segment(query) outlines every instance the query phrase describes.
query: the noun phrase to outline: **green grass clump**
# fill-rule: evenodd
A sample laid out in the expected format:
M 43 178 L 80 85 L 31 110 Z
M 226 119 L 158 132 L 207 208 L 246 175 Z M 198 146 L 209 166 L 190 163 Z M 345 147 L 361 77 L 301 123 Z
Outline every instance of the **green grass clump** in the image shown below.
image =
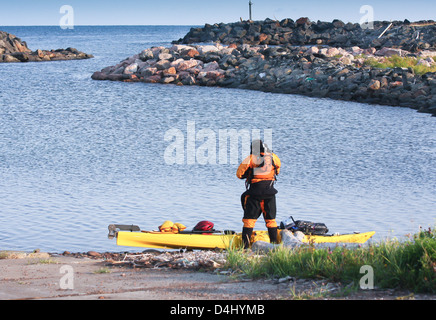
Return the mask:
M 97 274 L 111 273 L 111 270 L 109 268 L 105 267 L 104 267 L 102 268 L 101 268 L 97 270 L 96 270 L 92 273 Z
M 258 255 L 242 250 L 233 249 L 228 252 L 227 261 L 228 267 L 241 272 L 252 278 L 265 278 L 290 276 L 309 279 L 325 279 L 335 282 L 354 283 L 356 287 L 363 276 L 359 269 L 365 265 L 372 266 L 374 273 L 374 286 L 381 288 L 397 288 L 413 290 L 417 292 L 425 292 L 436 293 L 436 231 L 429 229 L 418 233 L 405 241 L 391 240 L 372 245 L 350 248 L 339 246 L 317 249 L 312 246 L 302 246 L 292 249 L 281 247 L 276 248 L 265 255 Z
M 375 276 L 383 287 L 392 288 L 398 287 L 406 289 L 410 289 L 422 292 L 427 292 L 436 293 L 436 231 L 429 229 L 418 233 L 411 240 L 404 242 L 393 241 L 392 243 L 384 243 L 377 249 L 374 261 L 380 274 Z
M 370 58 L 365 61 L 364 64 L 371 67 L 376 68 L 384 69 L 391 68 L 410 68 L 414 70 L 415 74 L 422 75 L 431 72 L 436 72 L 436 66 L 427 67 L 423 65 L 418 65 L 419 59 L 412 57 L 401 57 L 397 55 L 393 55 L 393 56 L 386 58 L 384 62 L 380 62 L 374 58 Z M 436 61 L 436 57 L 432 58 Z

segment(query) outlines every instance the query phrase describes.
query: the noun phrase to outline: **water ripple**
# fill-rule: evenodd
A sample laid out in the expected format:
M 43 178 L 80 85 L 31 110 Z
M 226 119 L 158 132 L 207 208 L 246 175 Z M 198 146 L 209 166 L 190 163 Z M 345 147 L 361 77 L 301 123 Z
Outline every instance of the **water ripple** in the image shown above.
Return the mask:
M 376 230 L 378 240 L 387 237 L 400 237 L 417 230 L 419 226 L 431 226 L 435 224 L 436 139 L 434 131 L 434 118 L 406 109 L 232 89 L 168 86 L 139 83 L 135 84 L 91 81 L 91 74 L 149 46 L 162 44 L 181 37 L 190 28 L 150 29 L 146 27 L 106 28 L 96 27 L 78 28 L 74 37 L 47 28 L 52 37 L 40 38 L 37 30 L 30 27 L 14 31 L 23 38 L 33 43 L 32 47 L 50 48 L 66 42 L 80 50 L 96 54 L 94 60 L 33 64 L 7 64 L 0 67 L 0 224 L 0 248 L 26 250 L 40 249 L 51 251 L 121 250 L 113 242 L 106 239 L 107 225 L 113 223 L 137 224 L 146 229 L 155 229 L 165 220 L 181 222 L 190 227 L 205 219 L 213 221 L 219 229 L 240 229 L 242 216 L 239 197 L 245 185 L 234 176 L 238 164 L 197 164 L 165 165 L 164 152 L 169 143 L 164 140 L 164 133 L 171 128 L 179 129 L 187 140 L 187 121 L 195 121 L 197 131 L 206 128 L 218 134 L 220 129 L 273 129 L 273 149 L 280 156 L 283 166 L 277 185 L 278 221 L 291 215 L 298 219 L 325 222 L 332 232 L 344 232 Z M 262 219 L 255 227 L 265 229 Z

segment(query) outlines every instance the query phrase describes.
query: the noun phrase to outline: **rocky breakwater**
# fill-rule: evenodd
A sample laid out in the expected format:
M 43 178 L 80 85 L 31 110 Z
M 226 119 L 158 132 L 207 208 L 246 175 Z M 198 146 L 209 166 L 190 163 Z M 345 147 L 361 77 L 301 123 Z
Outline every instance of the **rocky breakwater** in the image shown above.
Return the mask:
M 234 88 L 258 90 L 269 92 L 298 94 L 316 97 L 413 108 L 420 111 L 436 115 L 436 72 L 417 74 L 413 68 L 376 68 L 371 65 L 375 62 L 381 63 L 392 57 L 406 56 L 416 60 L 416 64 L 436 69 L 435 52 L 425 50 L 418 55 L 413 55 L 401 49 L 383 48 L 379 50 L 373 48 L 363 49 L 356 46 L 348 49 L 320 46 L 291 46 L 269 47 L 264 45 L 254 46 L 244 44 L 224 46 L 220 44 L 212 45 L 174 45 L 170 47 L 155 47 L 147 49 L 114 65 L 96 72 L 91 76 L 95 80 L 105 80 L 186 85 L 216 86 Z
M 167 84 L 171 83 L 181 85 L 206 85 L 210 86 L 219 85 L 219 81 L 231 75 L 218 65 L 224 56 L 235 59 L 233 51 L 237 51 L 235 46 L 230 46 L 226 47 L 219 45 L 191 46 L 181 45 L 175 45 L 169 48 L 163 47 L 155 47 L 144 50 L 140 53 L 126 59 L 116 65 L 107 67 L 93 74 L 91 79 L 98 80 L 107 80 L 133 82 L 140 81 L 148 83 L 162 83 Z M 233 63 L 237 63 L 236 59 Z
M 200 28 L 193 28 L 182 38 L 173 42 L 180 44 L 189 44 L 203 42 L 218 42 L 224 44 L 237 43 L 241 44 L 262 45 L 326 45 L 336 47 L 347 47 L 358 46 L 362 48 L 373 48 L 380 49 L 384 47 L 403 49 L 414 52 L 421 50 L 436 50 L 436 23 L 432 21 L 425 21 L 411 22 L 407 20 L 403 21 L 375 21 L 372 27 L 368 28 L 357 23 L 346 23 L 337 19 L 330 22 L 319 21 L 315 22 L 303 17 L 295 21 L 291 19 L 284 19 L 280 21 L 269 19 L 262 21 L 244 21 L 232 23 L 207 24 Z
M 81 52 L 74 48 L 51 50 L 40 50 L 40 49 L 33 51 L 29 49 L 25 41 L 21 41 L 21 39 L 11 34 L 1 31 L 0 32 L 0 62 L 30 62 L 68 60 L 88 59 L 93 57 L 92 55 Z

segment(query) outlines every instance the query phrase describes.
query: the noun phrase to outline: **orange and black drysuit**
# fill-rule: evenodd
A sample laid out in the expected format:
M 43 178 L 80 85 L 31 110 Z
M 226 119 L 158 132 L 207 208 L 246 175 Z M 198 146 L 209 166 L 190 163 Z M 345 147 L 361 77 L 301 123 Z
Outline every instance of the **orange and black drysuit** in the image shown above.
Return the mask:
M 236 175 L 240 179 L 246 179 L 247 190 L 241 196 L 241 204 L 244 210 L 242 239 L 243 237 L 244 248 L 249 248 L 249 240 L 251 236 L 256 222 L 262 212 L 267 227 L 271 243 L 277 243 L 276 205 L 275 195 L 277 191 L 274 187 L 274 182 L 280 171 L 281 162 L 277 155 L 268 150 L 268 147 L 260 141 L 260 150 L 253 152 L 253 144 L 251 154 L 239 165 Z

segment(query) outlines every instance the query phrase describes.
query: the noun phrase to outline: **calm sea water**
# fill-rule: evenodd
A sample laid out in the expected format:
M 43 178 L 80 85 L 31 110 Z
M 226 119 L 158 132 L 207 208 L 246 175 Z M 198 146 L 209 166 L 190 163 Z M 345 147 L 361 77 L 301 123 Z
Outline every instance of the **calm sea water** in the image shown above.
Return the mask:
M 165 219 L 183 223 L 190 228 L 204 219 L 214 222 L 216 228 L 240 230 L 242 214 L 239 197 L 245 188 L 244 183 L 235 177 L 238 164 L 219 162 L 219 130 L 271 130 L 274 150 L 282 160 L 282 171 L 277 184 L 278 222 L 289 217 L 326 223 L 331 232 L 376 231 L 375 240 L 403 236 L 418 231 L 419 226 L 434 227 L 436 220 L 436 119 L 409 109 L 380 106 L 243 90 L 136 83 L 93 81 L 90 77 L 93 72 L 114 64 L 150 46 L 168 45 L 188 32 L 190 27 L 159 26 L 123 27 L 77 27 L 73 30 L 63 30 L 58 27 L 0 27 L 26 41 L 31 49 L 53 49 L 71 47 L 95 55 L 94 60 L 0 65 L 0 249 L 23 250 L 39 249 L 53 252 L 98 250 L 107 251 L 138 250 L 134 248 L 117 247 L 114 240 L 107 240 L 107 224 L 138 224 L 143 229 L 156 229 Z M 177 129 L 183 145 L 183 163 L 170 165 L 165 160 L 165 152 L 173 142 L 165 139 L 170 129 Z M 193 151 L 200 157 L 206 144 L 217 146 L 216 163 L 188 163 Z M 185 145 L 190 135 L 188 123 L 195 123 L 197 140 L 193 150 Z M 265 229 L 261 218 L 256 228 Z M 204 132 L 210 140 L 199 137 Z

